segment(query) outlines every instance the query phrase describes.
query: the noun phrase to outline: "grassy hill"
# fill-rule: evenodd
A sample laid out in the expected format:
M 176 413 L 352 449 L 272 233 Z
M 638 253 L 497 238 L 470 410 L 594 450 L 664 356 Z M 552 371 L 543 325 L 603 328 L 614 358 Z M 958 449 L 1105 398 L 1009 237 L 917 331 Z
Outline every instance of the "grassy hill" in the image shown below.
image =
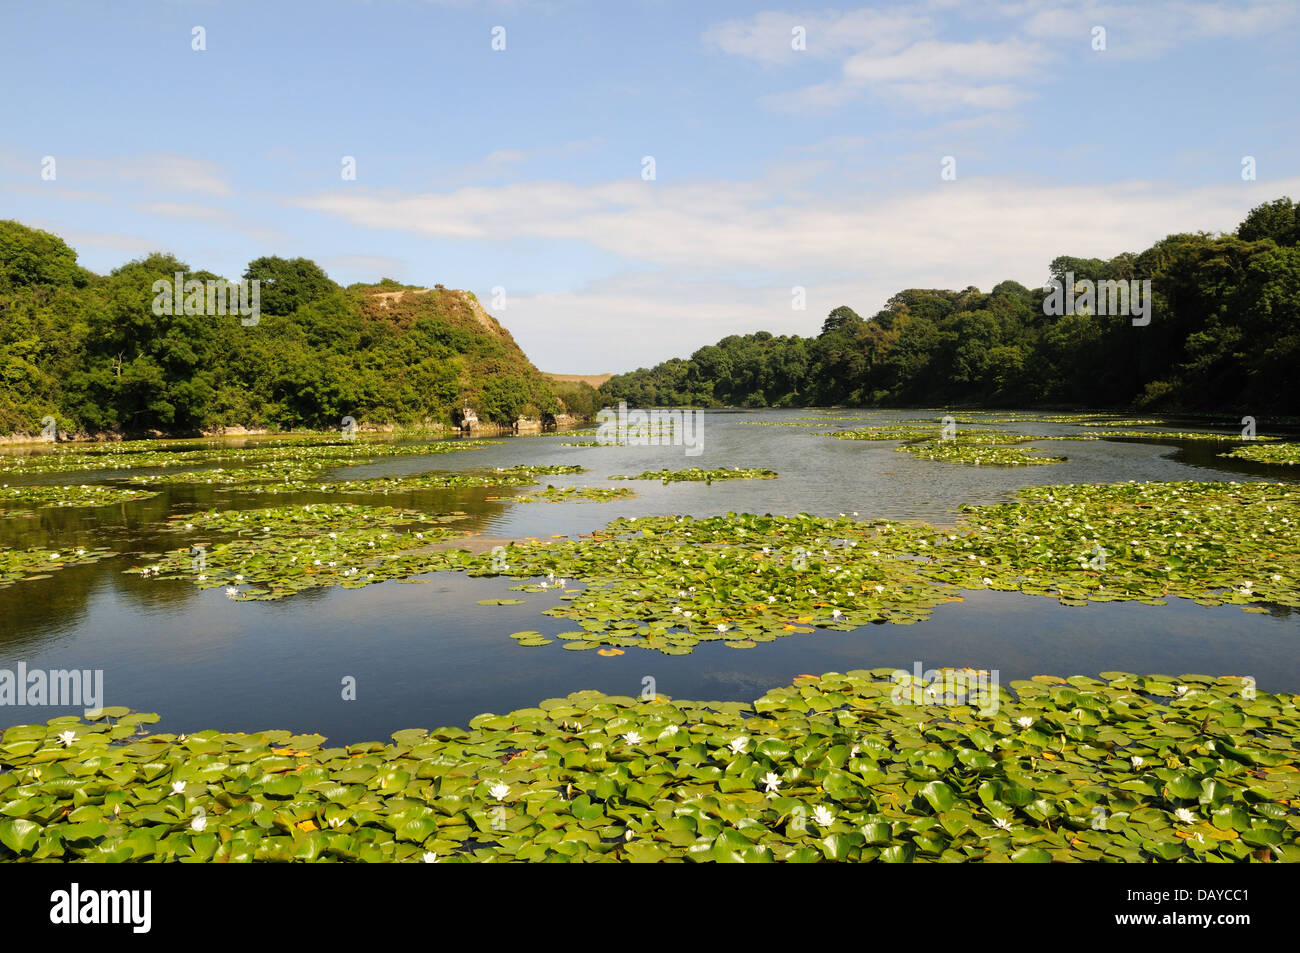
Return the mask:
M 40 433 L 42 417 L 54 416 L 61 431 L 84 434 L 193 434 L 237 427 L 252 429 L 337 428 L 345 415 L 362 425 L 430 426 L 458 424 L 462 407 L 472 409 L 481 420 L 508 426 L 521 416 L 542 417 L 581 410 L 566 405 L 553 384 L 532 365 L 511 336 L 467 291 L 401 285 L 389 279 L 373 285 L 339 286 L 310 260 L 269 257 L 251 262 L 241 278 L 260 280 L 260 312 L 256 321 L 231 314 L 155 314 L 156 280 L 217 280 L 222 276 L 194 269 L 170 255 L 155 253 L 99 277 L 76 264 L 76 252 L 55 236 L 9 221 L 0 222 L 0 435 Z

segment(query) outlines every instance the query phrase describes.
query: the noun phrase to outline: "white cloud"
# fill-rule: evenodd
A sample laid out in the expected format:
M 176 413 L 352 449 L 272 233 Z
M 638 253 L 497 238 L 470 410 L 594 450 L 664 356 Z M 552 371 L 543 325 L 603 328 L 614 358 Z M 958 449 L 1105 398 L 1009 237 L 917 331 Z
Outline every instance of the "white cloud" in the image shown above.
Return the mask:
M 582 242 L 627 261 L 628 273 L 571 294 L 553 294 L 542 288 L 514 290 L 505 321 L 536 363 L 553 371 L 610 371 L 611 353 L 642 364 L 689 352 L 726 334 L 762 330 L 815 333 L 826 310 L 845 303 L 865 314 L 875 313 L 894 292 L 907 287 L 984 288 L 1009 278 L 1032 286 L 1044 280 L 1051 259 L 1060 254 L 1106 257 L 1142 249 L 1171 232 L 1233 229 L 1251 207 L 1281 194 L 1300 194 L 1300 178 L 1187 189 L 1143 181 L 1068 187 L 985 178 L 886 193 L 840 189 L 834 197 L 793 195 L 776 202 L 761 181 L 671 185 L 620 181 L 587 186 L 546 182 L 420 195 L 352 191 L 320 194 L 296 202 L 356 225 L 441 238 L 498 243 L 505 237 Z M 790 312 L 790 288 L 807 287 L 809 312 Z

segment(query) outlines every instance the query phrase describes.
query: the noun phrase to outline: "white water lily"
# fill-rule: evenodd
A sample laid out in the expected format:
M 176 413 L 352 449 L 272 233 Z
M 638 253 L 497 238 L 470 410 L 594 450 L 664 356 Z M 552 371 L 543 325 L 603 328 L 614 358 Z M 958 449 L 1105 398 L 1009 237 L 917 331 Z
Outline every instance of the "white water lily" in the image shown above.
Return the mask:
M 185 781 L 174 781 L 171 786 L 171 790 L 174 795 L 184 793 L 187 785 Z
M 422 856 L 422 863 L 437 863 L 437 856 L 436 852 L 425 852 Z
M 225 593 L 228 597 L 233 598 L 240 593 L 238 589 L 234 587 L 226 587 Z
M 1017 719 L 1017 724 L 1022 728 L 1027 729 L 1033 725 L 1034 719 L 1029 716 L 1022 716 Z
M 60 559 L 60 553 L 52 553 L 49 558 L 52 560 L 56 560 Z
M 489 792 L 494 798 L 500 801 L 505 799 L 510 792 L 510 786 L 502 782 L 498 782 L 490 787 Z
M 626 733 L 623 737 L 626 742 L 631 745 L 635 745 L 641 743 L 643 739 L 641 737 L 636 731 Z
M 738 736 L 729 743 L 730 750 L 735 754 L 739 754 L 744 752 L 749 739 L 747 736 Z
M 770 605 L 776 602 L 776 597 L 774 596 L 769 596 L 767 601 Z
M 191 828 L 196 832 L 201 832 L 207 827 L 207 819 L 205 814 L 198 814 L 193 819 L 191 823 Z
M 716 632 L 723 633 L 727 631 L 727 627 L 724 623 L 719 623 L 716 627 Z
M 878 584 L 875 588 L 876 593 L 883 593 L 885 589 L 884 585 Z
M 992 586 L 992 580 L 988 577 L 984 577 L 982 580 L 983 585 L 988 586 Z
M 842 612 L 837 609 L 832 609 L 832 618 L 836 620 L 840 619 L 842 616 Z
M 1189 691 L 1189 687 L 1185 685 L 1179 685 L 1175 687 L 1175 692 L 1178 697 L 1182 697 L 1186 695 Z
M 1011 822 L 1004 818 L 995 818 L 993 821 L 994 826 L 1005 831 L 1009 831 L 1013 830 Z
M 76 739 L 75 731 L 68 730 L 59 734 L 58 738 L 65 747 L 70 746 Z
M 1144 763 L 1144 759 L 1139 756 L 1132 756 L 1130 760 L 1134 769 L 1141 768 Z
M 1186 824 L 1194 823 L 1196 819 L 1192 811 L 1186 808 L 1178 808 L 1174 813 L 1175 818 L 1181 823 Z
M 813 819 L 817 825 L 824 828 L 830 826 L 833 822 L 835 818 L 834 813 L 824 806 L 820 805 L 813 810 Z
M 777 792 L 780 784 L 780 780 L 779 776 L 769 771 L 761 780 L 764 784 L 766 793 L 772 794 Z

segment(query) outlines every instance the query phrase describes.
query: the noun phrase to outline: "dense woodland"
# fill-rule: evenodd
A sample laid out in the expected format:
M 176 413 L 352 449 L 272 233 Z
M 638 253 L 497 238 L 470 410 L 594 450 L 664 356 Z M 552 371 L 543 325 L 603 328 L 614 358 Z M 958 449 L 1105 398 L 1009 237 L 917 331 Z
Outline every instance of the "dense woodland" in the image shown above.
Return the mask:
M 483 311 L 471 294 L 438 287 L 425 291 L 386 280 L 377 285 L 338 286 L 311 260 L 268 257 L 251 262 L 242 277 L 261 281 L 261 313 L 256 326 L 244 326 L 239 316 L 155 315 L 153 283 L 182 272 L 188 281 L 220 278 L 163 254 L 153 254 L 100 277 L 78 266 L 75 251 L 53 234 L 0 221 L 0 433 L 39 433 L 43 416 L 54 416 L 60 430 L 73 433 L 186 434 L 238 426 L 251 429 L 338 428 L 344 415 L 364 424 L 420 426 L 456 423 L 463 407 L 471 407 L 481 420 L 510 425 L 520 416 L 544 417 L 567 409 L 590 413 L 595 391 L 585 385 L 552 385 L 525 357 L 507 331 Z
M 728 337 L 683 358 L 611 378 L 599 391 L 605 402 L 625 400 L 632 406 L 681 405 L 725 406 L 908 405 L 1070 406 L 1218 410 L 1296 411 L 1294 377 L 1300 345 L 1300 207 L 1285 197 L 1253 209 L 1234 234 L 1172 234 L 1141 253 L 1124 253 L 1107 261 L 1060 256 L 1050 263 L 1051 276 L 1091 280 L 1150 279 L 1154 299 L 1149 325 L 1134 326 L 1130 317 L 1080 313 L 1049 316 L 1042 307 L 1048 292 L 1005 280 L 990 291 L 908 290 L 898 293 L 875 315 L 865 320 L 847 306 L 832 310 L 816 338 L 759 333 Z

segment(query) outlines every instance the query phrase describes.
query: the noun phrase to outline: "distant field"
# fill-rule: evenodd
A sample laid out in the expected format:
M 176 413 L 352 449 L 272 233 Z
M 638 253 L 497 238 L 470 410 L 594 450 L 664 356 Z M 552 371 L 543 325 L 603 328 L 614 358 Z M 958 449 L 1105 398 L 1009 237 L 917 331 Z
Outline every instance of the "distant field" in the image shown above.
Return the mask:
M 567 374 L 556 374 L 543 372 L 544 376 L 552 380 L 560 382 L 585 382 L 594 388 L 598 388 L 612 377 L 612 374 L 585 375 Z

